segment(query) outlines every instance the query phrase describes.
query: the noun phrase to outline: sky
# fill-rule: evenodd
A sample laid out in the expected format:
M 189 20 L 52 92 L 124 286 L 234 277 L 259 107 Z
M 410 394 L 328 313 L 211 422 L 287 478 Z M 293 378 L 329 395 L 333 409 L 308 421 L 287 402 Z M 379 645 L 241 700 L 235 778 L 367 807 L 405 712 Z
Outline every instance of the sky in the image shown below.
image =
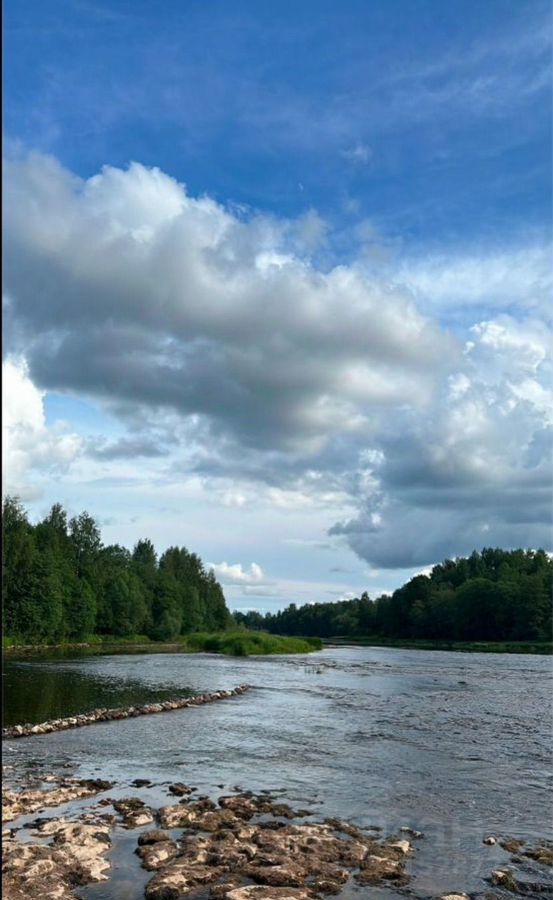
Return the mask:
M 4 492 L 19 495 L 36 521 L 58 500 L 73 514 L 86 509 L 100 521 L 104 542 L 132 545 L 149 536 L 159 550 L 183 544 L 214 568 L 232 609 L 274 611 L 286 605 L 385 593 L 436 563 L 486 546 L 551 548 L 551 242 L 551 5 L 534 0 L 301 0 L 162 0 L 7 0 L 4 4 L 4 363 Z

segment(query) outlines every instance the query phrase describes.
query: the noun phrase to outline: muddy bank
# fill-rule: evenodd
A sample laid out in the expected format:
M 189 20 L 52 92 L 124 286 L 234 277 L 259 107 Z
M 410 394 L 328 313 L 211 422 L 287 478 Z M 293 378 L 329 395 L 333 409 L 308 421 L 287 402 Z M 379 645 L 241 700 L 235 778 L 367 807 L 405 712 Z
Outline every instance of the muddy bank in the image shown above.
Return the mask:
M 364 828 L 336 817 L 318 820 L 311 809 L 294 808 L 270 791 L 258 793 L 237 789 L 219 796 L 198 796 L 197 788 L 178 781 L 163 788 L 168 803 L 152 805 L 149 779 L 134 779 L 134 793 L 102 780 L 88 781 L 51 775 L 41 778 L 42 790 L 25 786 L 4 791 L 3 886 L 7 900 L 69 900 L 79 895 L 85 885 L 106 881 L 105 896 L 109 896 L 109 883 L 113 866 L 118 866 L 117 834 L 127 833 L 130 839 L 131 865 L 136 866 L 136 899 L 175 900 L 186 897 L 219 900 L 322 900 L 357 887 L 363 891 L 385 887 L 417 895 L 410 886 L 410 866 L 425 835 L 408 826 L 394 834 L 383 836 L 378 827 Z M 493 896 L 547 897 L 551 892 L 550 868 L 553 861 L 553 845 L 544 841 L 536 845 L 499 835 L 484 836 L 483 843 L 490 846 L 490 874 L 482 880 L 482 893 L 468 895 L 453 890 L 441 900 L 473 900 Z M 29 816 L 44 809 L 51 815 L 28 822 Z M 497 863 L 499 851 L 506 862 Z
M 2 729 L 2 737 L 11 739 L 21 737 L 44 734 L 91 725 L 97 722 L 110 721 L 171 711 L 191 707 L 196 707 L 206 704 L 238 696 L 249 690 L 250 686 L 245 683 L 231 690 L 223 690 L 159 702 L 114 709 L 99 708 L 88 713 L 70 717 L 56 719 L 34 725 L 30 724 L 18 725 Z

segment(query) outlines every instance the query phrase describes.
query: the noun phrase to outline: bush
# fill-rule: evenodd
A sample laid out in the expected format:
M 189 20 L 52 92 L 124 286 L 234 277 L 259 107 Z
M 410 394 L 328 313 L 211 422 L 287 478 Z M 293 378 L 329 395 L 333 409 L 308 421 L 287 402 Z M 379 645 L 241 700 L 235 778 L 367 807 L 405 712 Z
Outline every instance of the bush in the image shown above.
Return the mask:
M 239 630 L 209 634 L 200 632 L 186 635 L 185 642 L 189 650 L 240 656 L 306 653 L 321 649 L 322 644 L 319 639 L 307 639 L 292 637 L 285 637 L 240 629 Z

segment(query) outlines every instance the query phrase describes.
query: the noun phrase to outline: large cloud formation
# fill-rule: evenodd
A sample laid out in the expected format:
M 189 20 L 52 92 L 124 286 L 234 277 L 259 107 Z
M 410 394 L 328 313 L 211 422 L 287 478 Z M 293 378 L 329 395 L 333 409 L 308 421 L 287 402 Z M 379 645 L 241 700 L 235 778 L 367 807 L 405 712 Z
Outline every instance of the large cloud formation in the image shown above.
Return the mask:
M 9 161 L 5 167 L 5 276 L 7 351 L 25 355 L 33 381 L 42 389 L 73 391 L 101 399 L 132 427 L 132 437 L 117 444 L 117 456 L 144 446 L 155 456 L 152 434 L 183 443 L 181 468 L 247 485 L 260 483 L 301 496 L 348 497 L 359 514 L 334 526 L 357 554 L 378 566 L 420 565 L 486 543 L 534 545 L 547 541 L 548 486 L 546 402 L 548 333 L 540 319 L 519 320 L 501 313 L 494 296 L 494 318 L 473 323 L 464 344 L 419 310 L 424 308 L 425 277 L 419 266 L 379 279 L 360 261 L 324 267 L 314 261 L 313 214 L 302 222 L 291 222 L 225 207 L 207 197 L 191 198 L 185 187 L 158 170 L 132 163 L 126 171 L 107 167 L 89 180 L 79 179 L 50 158 L 34 154 Z
M 2 434 L 3 438 L 2 459 L 2 479 L 6 491 L 18 495 L 25 500 L 31 500 L 40 490 L 33 478 L 38 472 L 49 474 L 66 471 L 81 449 L 83 443 L 77 434 L 70 433 L 60 421 L 52 427 L 47 427 L 43 401 L 43 393 L 37 389 L 28 376 L 26 364 L 21 360 L 8 360 L 2 366 L 2 399 L 3 411 Z

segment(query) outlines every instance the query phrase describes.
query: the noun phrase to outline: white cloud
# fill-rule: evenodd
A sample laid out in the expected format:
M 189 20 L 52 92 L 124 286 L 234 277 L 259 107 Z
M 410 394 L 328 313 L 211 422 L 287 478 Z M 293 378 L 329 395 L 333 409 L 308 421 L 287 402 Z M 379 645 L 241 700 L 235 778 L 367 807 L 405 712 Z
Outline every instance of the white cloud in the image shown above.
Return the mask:
M 47 427 L 44 411 L 44 393 L 38 390 L 29 378 L 27 367 L 22 359 L 8 359 L 3 364 L 2 370 L 3 386 L 3 446 L 2 468 L 4 491 L 29 499 L 41 491 L 33 481 L 38 472 L 54 474 L 66 471 L 81 449 L 82 442 L 76 434 L 68 433 L 61 422 L 51 427 Z
M 242 567 L 242 564 L 229 564 L 224 561 L 219 564 L 209 564 L 207 567 L 212 569 L 220 582 L 226 585 L 255 585 L 265 582 L 265 575 L 261 567 L 253 561 L 248 569 Z
M 419 313 L 406 292 L 372 280 L 353 264 L 321 272 L 303 257 L 306 221 L 295 236 L 289 224 L 258 216 L 245 220 L 208 198 L 192 199 L 181 184 L 159 171 L 132 164 L 126 172 L 108 167 L 88 181 L 81 181 L 52 160 L 35 155 L 6 164 L 6 280 L 12 301 L 8 318 L 13 342 L 26 348 L 33 376 L 44 386 L 87 392 L 114 402 L 170 409 L 185 417 L 199 416 L 246 445 L 317 454 L 336 433 L 367 428 L 367 415 L 375 406 L 426 404 L 443 369 L 457 352 L 454 342 Z M 322 226 L 313 216 L 309 223 L 310 240 L 316 239 Z
M 143 457 L 164 486 L 187 484 L 230 515 L 307 516 L 320 510 L 334 530 L 362 558 L 379 569 L 424 566 L 446 554 L 471 551 L 483 533 L 491 544 L 537 546 L 544 543 L 549 441 L 545 416 L 551 377 L 550 331 L 540 318 L 550 271 L 541 246 L 389 265 L 388 280 L 370 273 L 363 261 L 322 270 L 304 254 L 325 235 L 316 213 L 299 225 L 226 208 L 205 197 L 196 199 L 167 174 L 134 164 L 126 171 L 107 168 L 87 182 L 76 178 L 52 160 L 32 155 L 9 164 L 5 214 L 8 350 L 26 354 L 34 385 L 103 399 L 129 432 L 88 446 L 97 464 L 124 474 L 125 454 Z M 26 415 L 41 440 L 26 441 L 23 468 L 74 455 L 76 438 L 44 427 L 40 400 L 31 392 Z M 224 583 L 252 587 L 267 583 L 260 566 L 224 563 L 214 567 Z M 433 317 L 458 323 L 459 341 L 450 337 Z M 35 452 L 47 433 L 56 434 L 49 456 Z M 366 240 L 375 237 L 369 223 L 363 230 Z M 229 552 L 221 547 L 211 559 Z
M 551 245 L 544 243 L 527 243 L 526 245 L 474 253 L 468 252 L 463 255 L 436 255 L 416 260 L 408 260 L 402 264 L 397 274 L 398 282 L 408 286 L 424 309 L 443 309 L 452 312 L 458 307 L 482 307 L 499 310 L 526 309 L 548 314 L 552 286 Z

